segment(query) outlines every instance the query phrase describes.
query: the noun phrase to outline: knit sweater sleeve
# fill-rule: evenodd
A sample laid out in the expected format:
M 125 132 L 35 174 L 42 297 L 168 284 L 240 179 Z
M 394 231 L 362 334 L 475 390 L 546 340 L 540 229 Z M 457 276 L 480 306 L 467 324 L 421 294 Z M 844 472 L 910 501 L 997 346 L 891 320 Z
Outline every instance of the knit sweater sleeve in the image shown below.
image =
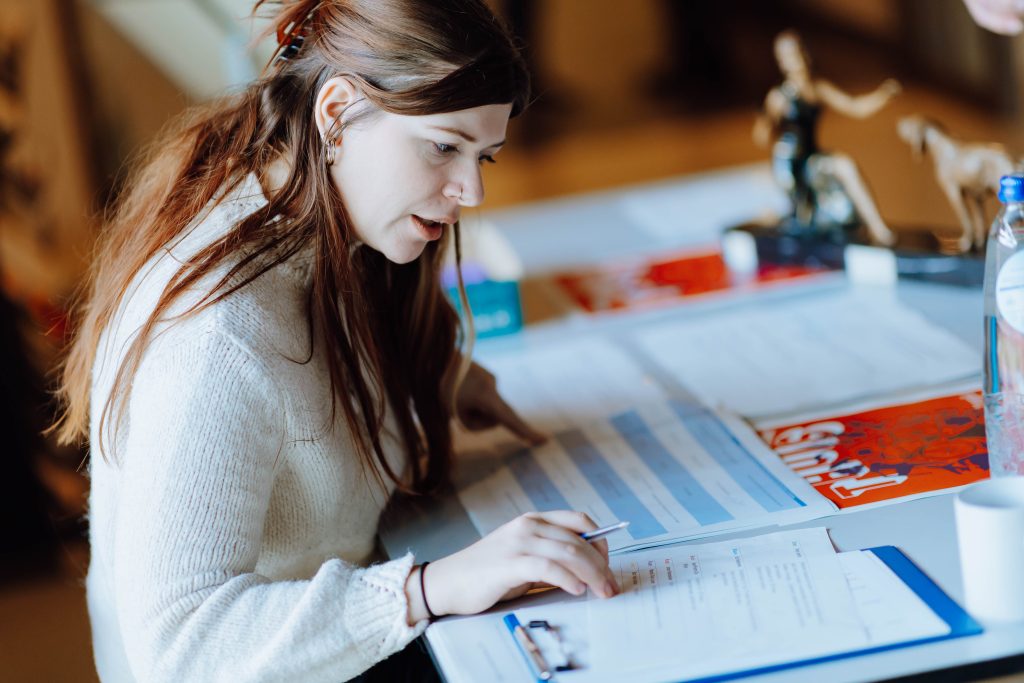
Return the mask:
M 261 361 L 223 332 L 204 332 L 183 343 L 165 344 L 146 357 L 133 382 L 128 411 L 128 432 L 121 455 L 122 476 L 114 557 L 114 577 L 118 618 L 128 658 L 136 678 L 145 681 L 338 681 L 347 679 L 407 645 L 425 626 L 408 627 L 404 583 L 412 564 L 412 556 L 362 569 L 336 558 L 326 560 L 310 580 L 274 581 L 255 572 L 276 464 L 286 434 L 281 395 Z

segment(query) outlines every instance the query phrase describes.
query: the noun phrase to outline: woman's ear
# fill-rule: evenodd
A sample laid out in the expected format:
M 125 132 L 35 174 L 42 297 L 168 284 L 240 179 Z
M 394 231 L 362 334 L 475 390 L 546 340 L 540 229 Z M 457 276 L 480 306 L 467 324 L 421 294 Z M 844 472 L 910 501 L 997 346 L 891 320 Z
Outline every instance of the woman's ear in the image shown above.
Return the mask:
M 315 105 L 315 120 L 322 140 L 326 140 L 328 133 L 336 134 L 338 130 L 337 122 L 348 107 L 355 103 L 358 97 L 358 89 L 351 79 L 343 76 L 336 76 L 325 82 L 318 93 Z

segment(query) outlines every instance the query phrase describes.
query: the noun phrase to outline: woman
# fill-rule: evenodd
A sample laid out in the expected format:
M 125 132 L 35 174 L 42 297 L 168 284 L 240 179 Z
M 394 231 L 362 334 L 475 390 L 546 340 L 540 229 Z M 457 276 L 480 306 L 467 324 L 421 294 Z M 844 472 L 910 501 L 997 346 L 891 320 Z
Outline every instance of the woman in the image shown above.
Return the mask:
M 828 81 L 812 77 L 808 57 L 799 36 L 793 31 L 784 31 L 777 36 L 774 45 L 777 62 L 785 78 L 782 84 L 770 91 L 766 97 L 762 114 L 754 124 L 754 141 L 766 148 L 774 135 L 773 169 L 776 180 L 789 194 L 793 205 L 789 228 L 795 232 L 845 240 L 844 231 L 855 230 L 863 223 L 873 244 L 892 245 L 896 239 L 879 214 L 871 193 L 853 160 L 845 154 L 823 151 L 818 148 L 815 136 L 817 123 L 823 104 L 851 117 L 865 118 L 877 112 L 900 90 L 899 84 L 890 78 L 872 93 L 857 97 L 849 95 Z
M 158 146 L 106 226 L 62 386 L 67 409 L 58 428 L 63 439 L 91 438 L 91 559 L 87 588 L 97 667 L 103 681 L 340 681 L 358 674 L 405 647 L 435 615 L 477 613 L 542 581 L 579 595 L 588 588 L 604 597 L 616 593 L 604 545 L 590 546 L 577 535 L 595 526 L 585 515 L 567 511 L 525 515 L 454 555 L 420 566 L 411 555 L 369 566 L 379 514 L 393 488 L 430 493 L 447 483 L 451 460 L 450 419 L 456 414 L 475 425 L 504 424 L 528 440 L 540 439 L 498 396 L 493 378 L 457 352 L 457 317 L 442 295 L 438 274 L 444 242 L 458 238 L 459 211 L 483 201 L 482 169 L 504 144 L 507 121 L 527 103 L 527 76 L 515 47 L 481 0 L 293 0 L 274 4 L 281 52 L 264 77 L 239 94 L 199 111 Z

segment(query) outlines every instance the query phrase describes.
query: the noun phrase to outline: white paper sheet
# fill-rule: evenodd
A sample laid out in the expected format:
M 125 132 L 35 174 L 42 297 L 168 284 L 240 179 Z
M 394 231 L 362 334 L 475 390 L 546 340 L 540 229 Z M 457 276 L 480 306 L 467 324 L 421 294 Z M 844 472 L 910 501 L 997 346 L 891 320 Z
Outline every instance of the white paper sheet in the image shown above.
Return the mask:
M 657 619 L 682 621 L 679 602 L 671 603 L 672 586 L 663 584 L 657 592 L 659 603 L 629 605 L 630 592 L 608 600 L 573 598 L 555 590 L 535 597 L 514 609 L 521 623 L 544 619 L 557 629 L 576 669 L 556 675 L 559 681 L 582 683 L 630 682 L 647 683 L 693 678 L 697 671 L 727 674 L 745 668 L 793 662 L 810 652 L 812 641 L 782 642 L 760 660 L 727 656 L 723 661 L 719 645 L 698 651 L 687 639 L 692 631 L 723 626 L 730 633 L 738 624 L 725 622 L 726 615 L 756 612 L 719 588 L 706 591 L 712 622 L 698 620 L 693 623 L 658 629 Z M 837 646 L 826 655 L 947 635 L 950 628 L 870 550 L 845 552 L 826 557 L 833 552 L 822 529 L 773 534 L 721 545 L 729 549 L 740 543 L 748 567 L 770 566 L 772 551 L 778 554 L 774 566 L 789 565 L 791 572 L 802 565 L 830 575 L 798 576 L 789 582 L 775 578 L 776 587 L 800 586 L 832 590 L 832 594 L 805 596 L 804 609 L 814 597 L 819 607 L 838 612 L 821 611 L 821 620 L 835 616 L 839 621 L 826 623 L 827 639 Z M 455 683 L 484 680 L 499 682 L 532 680 L 530 670 L 501 620 L 507 610 L 499 609 L 493 613 L 461 619 L 444 620 L 428 628 L 427 637 L 450 682 Z M 713 552 L 708 544 L 669 547 L 617 556 L 612 561 L 619 564 L 684 555 L 683 563 L 695 552 L 702 559 L 705 583 L 711 582 Z M 782 604 L 783 609 L 772 611 L 763 627 L 786 639 L 780 622 L 786 612 L 784 599 L 793 593 L 769 594 L 768 604 Z M 793 557 L 792 534 L 798 533 L 805 558 Z M 690 588 L 678 580 L 675 589 L 687 603 L 690 598 Z M 649 654 L 654 645 L 643 641 L 649 637 L 658 639 L 668 649 Z M 836 643 L 839 629 L 849 634 L 850 640 Z M 766 593 L 756 582 L 746 594 Z M 627 621 L 638 614 L 652 617 L 639 623 Z M 818 630 L 802 629 L 801 633 L 817 638 Z M 713 658 L 718 660 L 716 671 L 710 664 Z M 837 565 L 843 583 L 837 581 Z
M 949 628 L 876 558 L 855 557 L 844 568 L 823 528 L 782 532 L 727 542 L 672 547 L 615 557 L 612 562 L 624 590 L 622 595 L 612 600 L 592 600 L 588 602 L 589 642 L 592 666 L 603 673 L 669 669 L 677 680 L 755 668 L 775 663 L 797 661 L 903 640 L 911 640 L 949 632 Z
M 982 358 L 966 344 L 881 291 L 849 290 L 778 302 L 764 302 L 661 325 L 638 332 L 636 339 L 641 349 L 707 403 L 753 418 L 813 409 L 865 397 L 884 395 L 979 375 Z
M 563 343 L 547 343 L 519 349 L 477 354 L 477 358 L 497 377 L 501 394 L 531 426 L 551 432 L 590 421 L 603 419 L 608 415 L 624 411 L 635 405 L 665 400 L 667 394 L 660 384 L 639 366 L 633 358 L 617 345 L 600 337 L 586 337 L 577 332 L 569 332 L 573 339 Z
M 869 645 L 873 647 L 928 638 L 949 633 L 949 626 L 873 553 L 869 551 L 850 551 L 838 555 L 861 619 L 867 629 Z
M 774 429 L 787 425 L 816 421 L 824 421 L 840 416 L 875 410 L 948 396 L 966 395 L 981 389 L 979 378 L 972 378 L 901 393 L 897 396 L 877 396 L 865 398 L 850 402 L 798 413 L 793 413 L 752 421 L 752 426 L 759 431 Z M 980 402 L 977 407 L 981 410 Z
M 619 205 L 630 221 L 663 243 L 675 245 L 698 244 L 708 241 L 717 241 L 723 230 L 739 223 L 757 218 L 780 215 L 788 211 L 789 203 L 784 192 L 777 187 L 766 164 L 758 164 L 689 179 L 685 185 L 675 182 L 635 189 L 623 196 Z M 736 187 L 742 187 L 742 191 L 737 194 Z

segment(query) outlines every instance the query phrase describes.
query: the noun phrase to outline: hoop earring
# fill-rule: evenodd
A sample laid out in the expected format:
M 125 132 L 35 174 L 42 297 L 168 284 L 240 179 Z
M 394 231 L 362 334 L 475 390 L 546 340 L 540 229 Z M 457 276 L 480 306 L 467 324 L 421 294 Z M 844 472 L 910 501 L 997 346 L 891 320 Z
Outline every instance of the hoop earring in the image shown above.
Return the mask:
M 337 144 L 337 138 L 333 136 L 325 139 L 325 160 L 328 167 L 333 166 L 336 160 Z

